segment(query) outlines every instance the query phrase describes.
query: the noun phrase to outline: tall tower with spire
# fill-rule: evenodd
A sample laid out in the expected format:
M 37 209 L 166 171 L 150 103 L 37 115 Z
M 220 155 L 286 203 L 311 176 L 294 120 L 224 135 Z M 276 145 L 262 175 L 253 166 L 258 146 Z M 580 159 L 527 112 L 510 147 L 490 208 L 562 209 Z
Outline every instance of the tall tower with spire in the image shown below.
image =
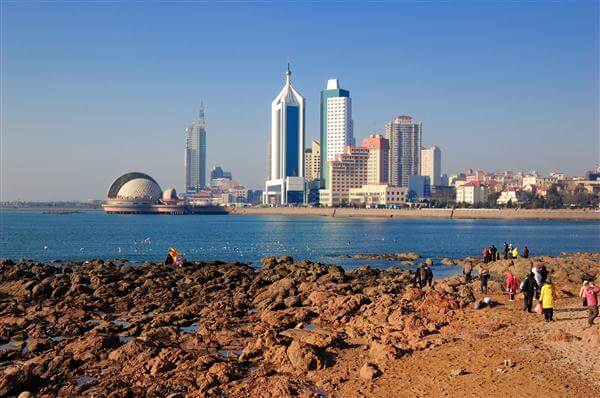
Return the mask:
M 304 183 L 305 116 L 305 100 L 291 84 L 291 72 L 289 62 L 285 74 L 285 85 L 272 103 L 272 122 L 270 156 L 271 163 L 269 180 L 265 191 L 266 196 L 270 196 L 269 201 L 282 204 L 302 202 L 304 198 L 304 185 L 300 191 L 300 182 Z
M 197 121 L 189 125 L 185 129 L 185 139 L 186 143 L 185 152 L 185 188 L 186 192 L 197 192 L 206 186 L 206 132 L 203 100 L 201 102 Z

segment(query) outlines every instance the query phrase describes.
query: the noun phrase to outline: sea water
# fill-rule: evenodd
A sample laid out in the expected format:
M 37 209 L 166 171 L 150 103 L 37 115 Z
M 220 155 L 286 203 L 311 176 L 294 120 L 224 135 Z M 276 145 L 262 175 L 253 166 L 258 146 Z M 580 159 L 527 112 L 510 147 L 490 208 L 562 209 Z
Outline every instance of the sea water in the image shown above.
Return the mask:
M 531 255 L 557 255 L 563 252 L 588 251 L 600 251 L 600 223 L 595 221 L 463 220 L 306 217 L 244 215 L 199 215 L 179 216 L 157 215 L 111 215 L 96 211 L 68 214 L 44 214 L 38 211 L 0 211 L 0 258 L 25 258 L 37 261 L 105 259 L 124 258 L 136 264 L 148 261 L 159 262 L 165 259 L 169 247 L 175 247 L 191 260 L 215 259 L 248 263 L 258 266 L 262 257 L 287 255 L 300 259 L 339 264 L 349 270 L 365 264 L 374 267 L 400 266 L 398 262 L 375 260 L 369 261 L 337 257 L 341 254 L 417 252 L 424 258 L 433 258 L 436 278 L 456 271 L 438 264 L 444 256 L 452 259 L 481 255 L 482 247 L 494 244 L 501 250 L 505 241 L 520 248 L 528 245 Z

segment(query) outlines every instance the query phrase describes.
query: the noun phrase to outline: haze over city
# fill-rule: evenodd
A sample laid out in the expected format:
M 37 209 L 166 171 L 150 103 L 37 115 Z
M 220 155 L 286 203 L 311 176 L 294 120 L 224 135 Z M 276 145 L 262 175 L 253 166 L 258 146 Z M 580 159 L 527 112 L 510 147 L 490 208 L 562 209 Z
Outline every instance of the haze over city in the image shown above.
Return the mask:
M 283 85 L 286 62 L 291 61 L 294 85 L 306 98 L 306 144 L 319 135 L 319 94 L 330 78 L 336 78 L 352 93 L 354 130 L 357 141 L 374 132 L 384 133 L 384 125 L 398 115 L 410 115 L 423 124 L 423 144 L 443 148 L 443 173 L 455 173 L 469 168 L 557 171 L 580 175 L 599 161 L 599 58 L 598 2 L 586 1 L 574 3 L 501 3 L 489 2 L 372 4 L 315 4 L 311 7 L 294 4 L 154 4 L 72 3 L 58 4 L 2 3 L 2 83 L 1 200 L 34 200 L 101 199 L 113 178 L 129 170 L 147 172 L 165 185 L 183 189 L 184 127 L 196 119 L 201 99 L 205 104 L 208 166 L 222 165 L 248 188 L 264 188 L 267 140 L 271 129 L 271 102 Z

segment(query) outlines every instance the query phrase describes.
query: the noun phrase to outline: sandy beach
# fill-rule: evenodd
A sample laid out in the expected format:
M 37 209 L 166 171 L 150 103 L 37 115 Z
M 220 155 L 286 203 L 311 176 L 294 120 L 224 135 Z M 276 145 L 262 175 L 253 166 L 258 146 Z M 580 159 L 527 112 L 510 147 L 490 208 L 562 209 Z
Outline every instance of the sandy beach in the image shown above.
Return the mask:
M 274 208 L 246 207 L 248 208 L 235 208 L 231 210 L 232 214 L 274 215 L 289 216 L 313 216 L 336 217 L 360 217 L 365 218 L 369 217 L 386 218 L 431 218 L 454 219 L 505 219 L 516 220 L 520 219 L 527 220 L 593 220 L 600 221 L 600 211 L 591 210 L 543 209 L 418 209 L 364 209 L 342 208 L 288 208 L 284 207 Z
M 598 396 L 600 392 L 600 326 L 586 328 L 585 312 L 577 295 L 582 277 L 600 279 L 600 254 L 579 254 L 492 262 L 489 297 L 494 305 L 475 310 L 474 303 L 482 298 L 477 281 L 467 285 L 460 276 L 434 281 L 433 287 L 413 288 L 410 272 L 397 267 L 380 270 L 365 267 L 345 272 L 340 266 L 293 260 L 289 257 L 266 257 L 258 269 L 240 263 L 210 262 L 187 262 L 182 268 L 152 263 L 134 267 L 121 262 L 91 260 L 83 263 L 49 264 L 0 261 L 0 396 L 73 397 L 90 396 L 135 397 L 342 397 L 511 396 L 532 397 Z M 558 288 L 556 322 L 546 324 L 540 315 L 524 313 L 520 299 L 509 303 L 503 293 L 503 273 L 510 269 L 520 278 L 534 265 L 546 264 Z M 478 269 L 478 258 L 457 260 L 458 265 L 469 261 Z

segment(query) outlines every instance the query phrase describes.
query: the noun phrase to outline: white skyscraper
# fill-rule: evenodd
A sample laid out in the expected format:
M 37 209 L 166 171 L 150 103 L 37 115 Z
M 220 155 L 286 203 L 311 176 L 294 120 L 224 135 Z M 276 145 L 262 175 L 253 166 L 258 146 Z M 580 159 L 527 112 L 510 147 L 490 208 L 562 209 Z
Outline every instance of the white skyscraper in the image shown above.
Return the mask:
M 192 124 L 186 127 L 185 132 L 186 145 L 185 152 L 185 190 L 188 192 L 197 192 L 206 186 L 206 133 L 203 102 L 200 107 L 198 120 Z
M 353 133 L 352 104 L 351 98 L 348 90 L 341 89 L 338 79 L 329 79 L 327 85 L 327 89 L 321 92 L 321 171 L 322 187 L 326 187 L 328 174 L 327 170 L 329 161 L 336 160 L 336 155 L 344 153 L 345 146 L 354 146 L 355 142 Z
M 441 151 L 437 146 L 433 146 L 429 148 L 423 148 L 421 151 L 421 170 L 420 172 L 421 176 L 430 176 L 430 182 L 432 186 L 437 186 L 441 185 Z
M 265 203 L 285 204 L 290 203 L 302 203 L 305 199 L 304 160 L 305 138 L 305 99 L 291 86 L 291 72 L 288 64 L 286 72 L 286 84 L 272 103 L 271 161 L 270 178 L 266 183 L 266 188 L 264 194 Z

